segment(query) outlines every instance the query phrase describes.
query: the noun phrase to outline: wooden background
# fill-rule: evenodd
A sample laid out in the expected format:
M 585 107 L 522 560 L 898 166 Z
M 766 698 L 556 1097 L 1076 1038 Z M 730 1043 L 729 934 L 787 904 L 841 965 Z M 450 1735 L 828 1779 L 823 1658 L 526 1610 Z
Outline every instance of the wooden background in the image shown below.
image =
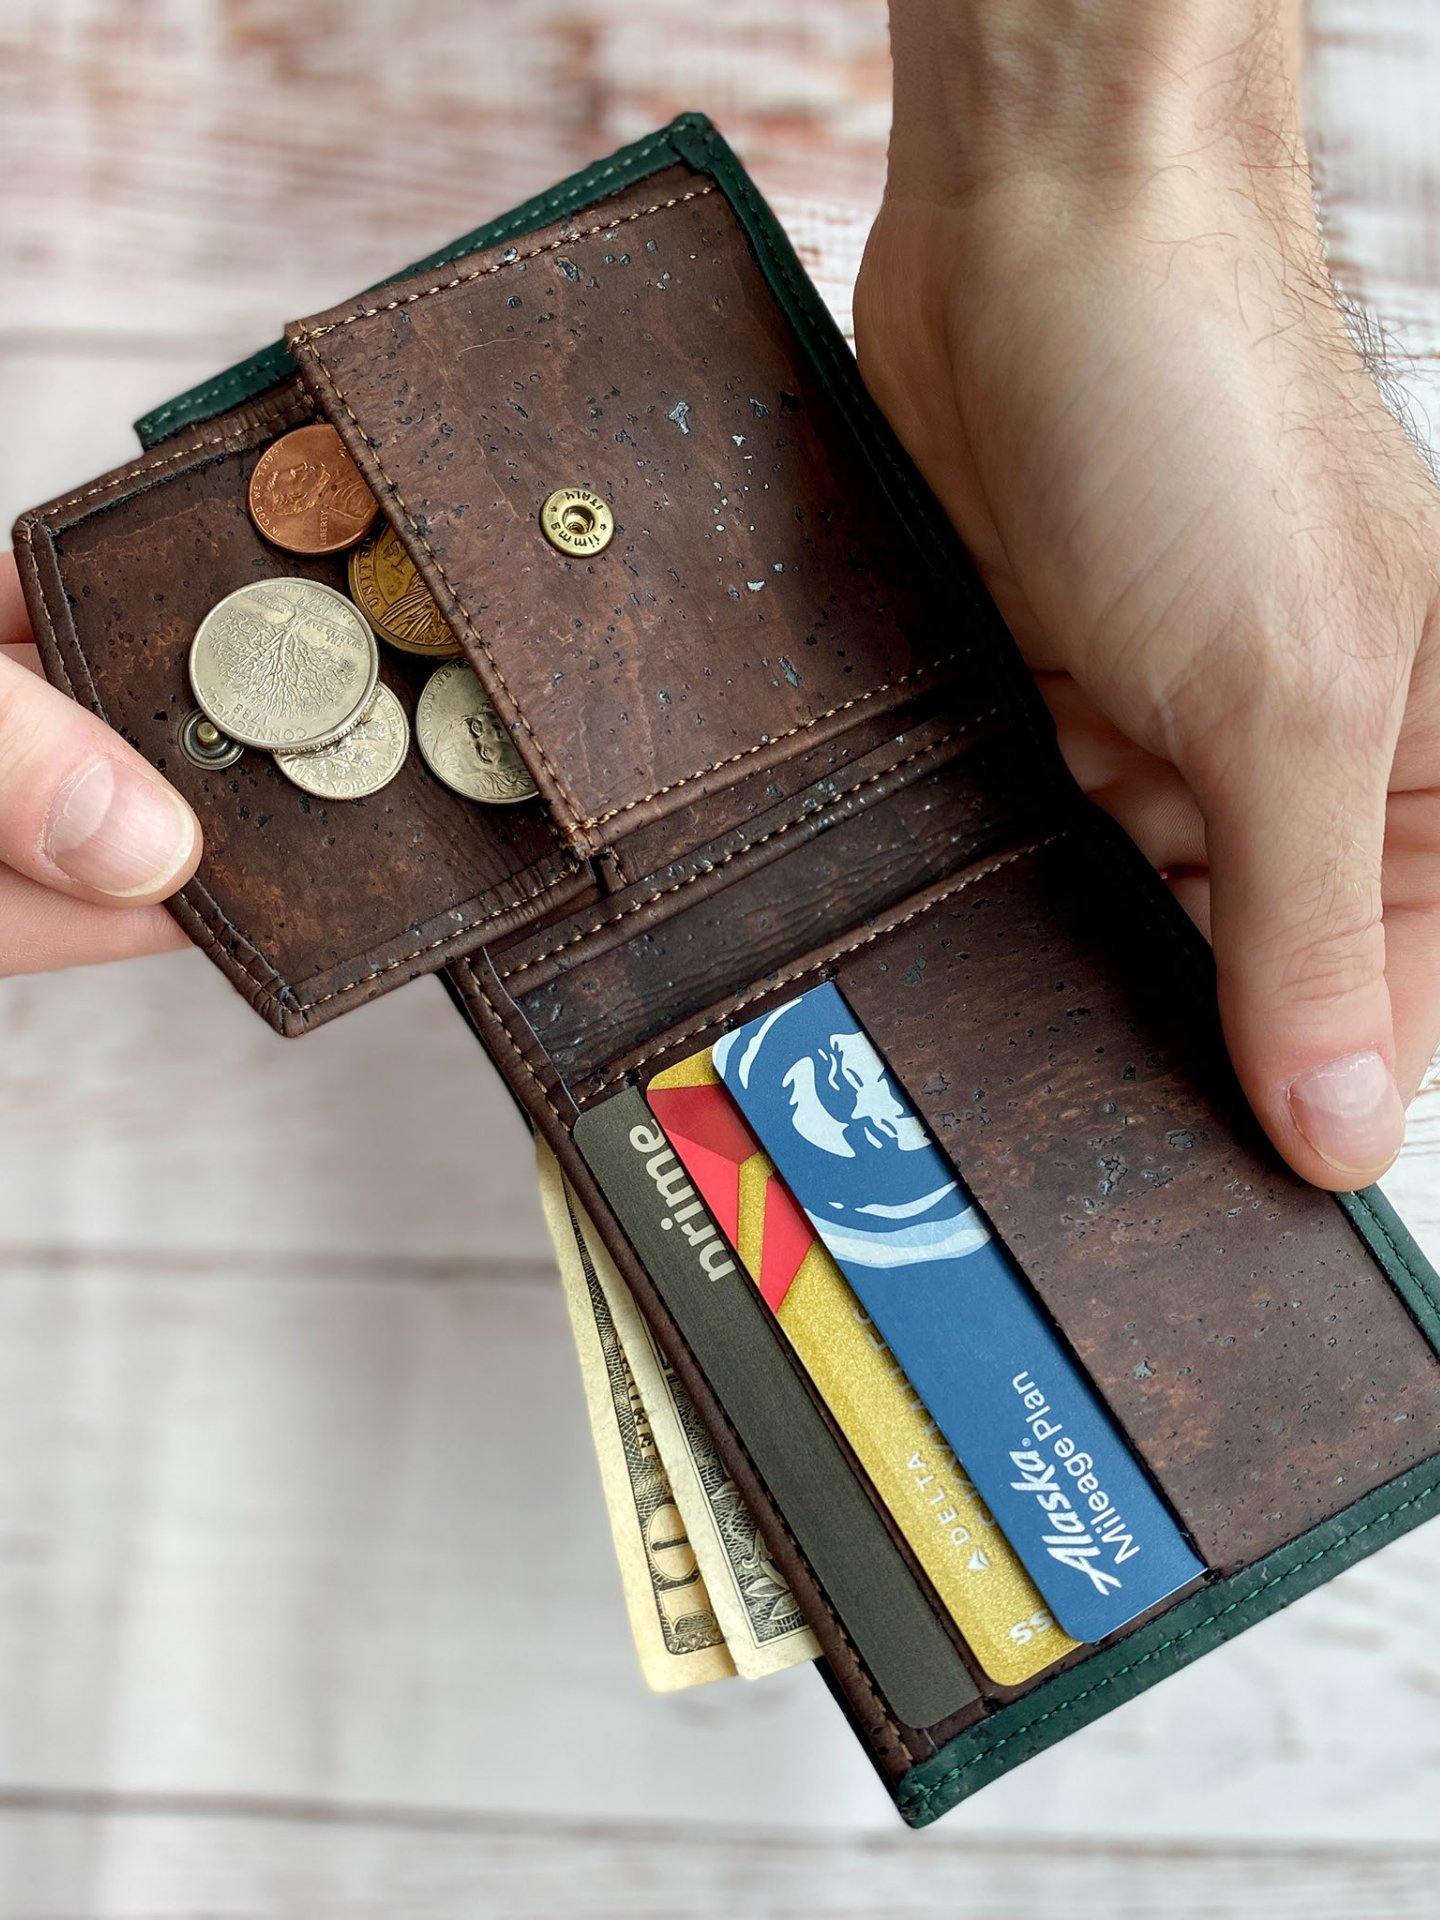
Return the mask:
M 923 1837 L 904 1834 L 812 1674 L 657 1701 L 643 1693 L 629 1648 L 566 1329 L 531 1188 L 527 1140 L 436 985 L 423 982 L 294 1046 L 271 1037 L 203 959 L 193 956 L 0 985 L 0 1920 L 663 1915 L 884 1915 L 1400 1920 L 1440 1912 L 1440 1527 L 1422 1531 L 984 1794 Z M 873 0 L 622 0 L 561 8 L 532 1 L 6 0 L 0 7 L 0 507 L 7 515 L 129 454 L 129 418 L 321 307 L 688 105 L 710 110 L 753 166 L 841 317 L 882 175 L 888 92 L 883 17 Z M 1310 98 L 1337 266 L 1385 324 L 1417 427 L 1428 432 L 1440 331 L 1440 21 L 1433 0 L 1320 0 L 1312 12 Z M 1440 1253 L 1440 1088 L 1422 1098 L 1392 1192 L 1433 1253 Z

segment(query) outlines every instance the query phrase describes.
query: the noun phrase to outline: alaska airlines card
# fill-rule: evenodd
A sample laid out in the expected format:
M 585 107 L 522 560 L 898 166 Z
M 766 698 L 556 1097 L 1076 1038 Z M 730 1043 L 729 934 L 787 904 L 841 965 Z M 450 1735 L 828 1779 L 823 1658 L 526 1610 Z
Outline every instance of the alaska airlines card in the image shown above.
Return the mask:
M 894 1089 L 880 1058 L 837 988 L 827 982 L 723 1037 L 713 1050 L 714 1065 L 908 1376 L 1066 1633 L 1090 1643 L 1123 1626 L 1204 1572 L 1165 1505 L 1002 1248 L 994 1241 L 950 1163 Z
M 793 1346 L 872 1483 L 985 1672 L 1003 1685 L 1020 1685 L 1072 1650 L 1075 1642 L 1062 1632 L 877 1330 L 723 1086 L 707 1050 L 653 1076 L 646 1090 L 647 1101 L 692 1180 Z

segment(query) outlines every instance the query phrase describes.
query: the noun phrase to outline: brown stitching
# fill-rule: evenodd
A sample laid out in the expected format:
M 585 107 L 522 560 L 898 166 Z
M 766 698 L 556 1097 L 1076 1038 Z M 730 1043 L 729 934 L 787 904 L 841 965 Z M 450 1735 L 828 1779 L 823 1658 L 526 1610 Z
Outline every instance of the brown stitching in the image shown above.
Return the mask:
M 595 1096 L 610 1087 L 626 1082 L 651 1060 L 733 1018 L 743 1007 L 780 989 L 822 971 L 888 933 L 895 932 L 971 886 L 1018 861 L 1029 858 L 1061 838 L 1068 830 L 1062 828 L 969 872 L 898 919 L 882 922 L 846 945 L 827 951 L 822 958 L 769 978 L 696 1025 L 673 1032 L 653 1048 L 639 1056 L 622 1071 L 591 1083 Z
M 159 458 L 126 467 L 101 482 L 50 505 L 44 511 L 44 518 L 60 514 L 85 501 L 139 479 L 163 467 L 221 446 L 232 440 L 242 441 L 258 431 L 253 424 L 231 427 L 226 433 L 190 443 Z
M 869 690 L 827 710 L 717 762 L 710 763 L 679 779 L 630 801 L 584 820 L 581 824 L 588 829 L 597 827 L 647 802 L 666 795 L 702 777 L 730 766 L 743 759 L 767 750 L 802 732 L 808 731 L 841 714 L 882 694 L 899 688 L 918 678 L 940 671 L 958 661 L 959 653 L 951 653 L 931 662 L 923 663 L 892 680 L 887 680 Z
M 717 190 L 712 183 L 576 232 L 566 233 L 553 240 L 523 252 L 514 252 L 498 261 L 475 268 L 447 280 L 348 315 L 339 320 L 312 328 L 302 327 L 291 336 L 292 347 L 309 344 L 324 335 L 376 316 L 499 273 L 510 267 L 567 247 L 651 215 L 708 195 Z
M 378 965 L 353 980 L 309 1000 L 298 998 L 294 989 L 229 918 L 199 882 L 191 882 L 176 899 L 196 921 L 192 936 L 214 957 L 225 956 L 253 983 L 261 997 L 305 1014 L 435 950 L 516 909 L 536 901 L 574 878 L 576 869 L 571 868 L 538 886 L 516 892 L 515 898 L 495 905 L 432 941 Z M 181 459 L 198 454 L 255 431 L 249 426 L 187 445 L 162 457 L 122 471 L 110 480 L 53 504 L 48 510 L 52 515 Z M 46 628 L 71 697 L 75 686 L 63 657 L 65 645 L 55 625 L 47 594 L 42 591 L 41 602 Z M 16 530 L 33 552 L 35 522 L 28 519 Z M 108 716 L 92 685 L 95 711 L 108 722 Z M 251 958 L 269 971 L 269 979 L 259 975 Z
M 313 329 L 301 329 L 292 336 L 292 350 L 308 354 L 374 459 L 382 479 L 404 514 L 409 527 L 444 582 L 467 631 L 490 666 L 518 724 L 528 738 L 567 809 L 569 827 L 585 834 L 635 809 L 818 726 L 873 699 L 955 664 L 960 656 L 955 652 L 915 667 L 786 730 L 597 815 L 582 816 L 579 805 L 512 692 L 494 654 L 481 635 L 441 561 L 385 467 L 378 448 L 364 428 L 314 341 L 324 334 L 481 278 L 498 274 L 509 267 L 714 192 L 713 185 L 679 195 L 577 233 L 471 271 L 466 274 Z
M 735 848 L 717 860 L 709 861 L 687 877 L 651 893 L 569 935 L 565 940 L 499 974 L 503 981 L 516 978 L 576 944 L 659 901 L 717 873 L 741 855 L 763 847 L 841 801 L 850 798 L 949 743 L 960 738 L 994 716 L 994 708 L 967 725 L 950 730 L 848 786 L 843 787 L 754 840 Z
M 465 627 L 476 647 L 489 663 L 506 703 L 533 746 L 540 761 L 565 804 L 568 824 L 579 832 L 578 806 L 515 699 L 493 654 L 475 626 L 471 615 L 452 584 L 442 562 L 419 527 L 414 515 L 385 468 L 378 449 L 365 431 L 320 353 L 312 346 L 305 348 L 339 404 L 344 410 L 360 439 L 370 451 L 385 486 L 400 508 L 413 534 L 435 567 L 459 613 Z
M 432 941 L 409 952 L 386 961 L 355 980 L 311 999 L 296 1002 L 298 1011 L 306 1012 L 367 984 L 378 977 L 451 942 L 509 912 L 539 899 L 575 878 L 576 870 L 570 869 L 537 888 L 518 893 L 514 900 L 501 903 Z
M 472 962 L 467 959 L 457 970 L 465 974 L 475 995 L 483 1004 L 512 1055 L 534 1085 L 542 1103 L 554 1121 L 560 1134 L 570 1134 L 552 1096 L 518 1045 L 508 1021 L 501 1015 L 481 983 Z M 857 1676 L 866 1689 L 880 1720 L 892 1737 L 892 1744 L 913 1760 L 914 1756 L 857 1651 L 817 1580 L 815 1593 L 838 1638 L 853 1658 Z M 759 1481 L 764 1482 L 745 1443 L 724 1408 L 716 1398 L 715 1406 L 739 1452 L 743 1455 Z M 810 1566 L 782 1513 L 772 1500 L 771 1511 L 801 1563 Z M 676 1337 L 694 1357 L 687 1341 L 677 1326 Z

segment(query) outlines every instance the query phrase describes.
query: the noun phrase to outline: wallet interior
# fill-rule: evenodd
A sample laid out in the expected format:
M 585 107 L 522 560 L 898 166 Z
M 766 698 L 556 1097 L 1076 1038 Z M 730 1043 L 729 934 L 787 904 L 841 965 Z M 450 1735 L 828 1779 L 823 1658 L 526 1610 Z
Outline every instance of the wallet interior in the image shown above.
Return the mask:
M 516 1096 L 551 1143 L 707 1423 L 819 1637 L 831 1680 L 909 1819 L 920 1825 L 988 1778 L 1425 1515 L 1440 1477 L 1440 1311 L 1425 1264 L 1374 1195 L 1337 1202 L 1295 1181 L 1261 1137 L 1225 1061 L 1207 951 L 1136 851 L 1075 790 L 1011 642 L 937 509 L 864 396 L 849 356 L 747 179 L 712 130 L 691 117 L 422 272 L 294 326 L 262 389 L 176 432 L 121 472 L 25 517 L 18 541 L 47 669 L 179 784 L 204 822 L 207 856 L 176 912 L 273 1026 L 294 1034 L 420 972 L 441 969 Z M 1020 1689 L 994 1685 L 975 1663 L 878 1500 L 897 1552 L 951 1645 L 922 1715 L 877 1684 L 571 1138 L 577 1116 L 818 980 L 835 980 L 1176 1514 L 1207 1573 L 1202 1584 L 1105 1644 L 1081 1648 Z M 177 752 L 190 639 L 207 608 L 246 579 L 301 572 L 345 589 L 343 562 L 279 554 L 251 526 L 245 492 L 258 452 L 286 427 L 321 417 L 339 429 L 505 720 L 540 792 L 521 808 L 473 807 L 433 781 L 418 758 L 372 799 L 330 806 L 297 791 L 261 753 L 207 774 Z M 591 486 L 613 504 L 618 533 L 604 554 L 571 559 L 540 537 L 538 504 L 560 485 Z M 411 712 L 426 669 L 385 649 L 385 677 Z

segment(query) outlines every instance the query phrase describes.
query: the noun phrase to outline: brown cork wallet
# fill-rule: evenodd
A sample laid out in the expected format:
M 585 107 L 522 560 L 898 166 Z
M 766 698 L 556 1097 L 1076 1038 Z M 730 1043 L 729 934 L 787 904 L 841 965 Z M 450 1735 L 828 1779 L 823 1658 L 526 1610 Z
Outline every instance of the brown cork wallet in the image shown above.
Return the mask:
M 1018 654 L 942 514 L 880 418 L 786 239 L 729 149 L 701 117 L 687 115 L 380 288 L 290 327 L 279 343 L 141 421 L 142 457 L 22 517 L 15 537 L 47 674 L 120 732 L 184 791 L 204 823 L 206 858 L 173 907 L 182 925 L 277 1032 L 292 1036 L 430 970 L 444 981 L 534 1127 L 545 1134 L 700 1412 L 824 1650 L 820 1667 L 907 1820 L 916 1825 L 1427 1517 L 1440 1485 L 1440 1287 L 1377 1193 L 1333 1198 L 1304 1187 L 1276 1161 L 1239 1097 L 1218 1031 L 1209 956 L 1145 862 L 1072 786 Z M 1014 1688 L 986 1678 L 807 1383 L 864 1496 L 896 1600 L 886 1619 L 925 1646 L 926 1685 L 886 1691 L 572 1142 L 577 1117 L 736 1023 L 822 979 L 838 983 L 1182 1526 L 1206 1573 L 1151 1615 Z M 433 780 L 418 754 L 372 799 L 327 806 L 288 783 L 262 752 L 206 773 L 177 751 L 191 639 L 204 612 L 240 583 L 297 571 L 345 589 L 344 558 L 302 560 L 268 546 L 246 513 L 247 480 L 262 449 L 287 427 L 319 419 L 335 425 L 464 648 L 539 789 L 525 806 L 474 806 Z M 540 535 L 540 502 L 572 483 L 605 496 L 617 529 L 603 554 L 567 557 Z M 382 676 L 411 712 L 425 666 L 386 649 Z

